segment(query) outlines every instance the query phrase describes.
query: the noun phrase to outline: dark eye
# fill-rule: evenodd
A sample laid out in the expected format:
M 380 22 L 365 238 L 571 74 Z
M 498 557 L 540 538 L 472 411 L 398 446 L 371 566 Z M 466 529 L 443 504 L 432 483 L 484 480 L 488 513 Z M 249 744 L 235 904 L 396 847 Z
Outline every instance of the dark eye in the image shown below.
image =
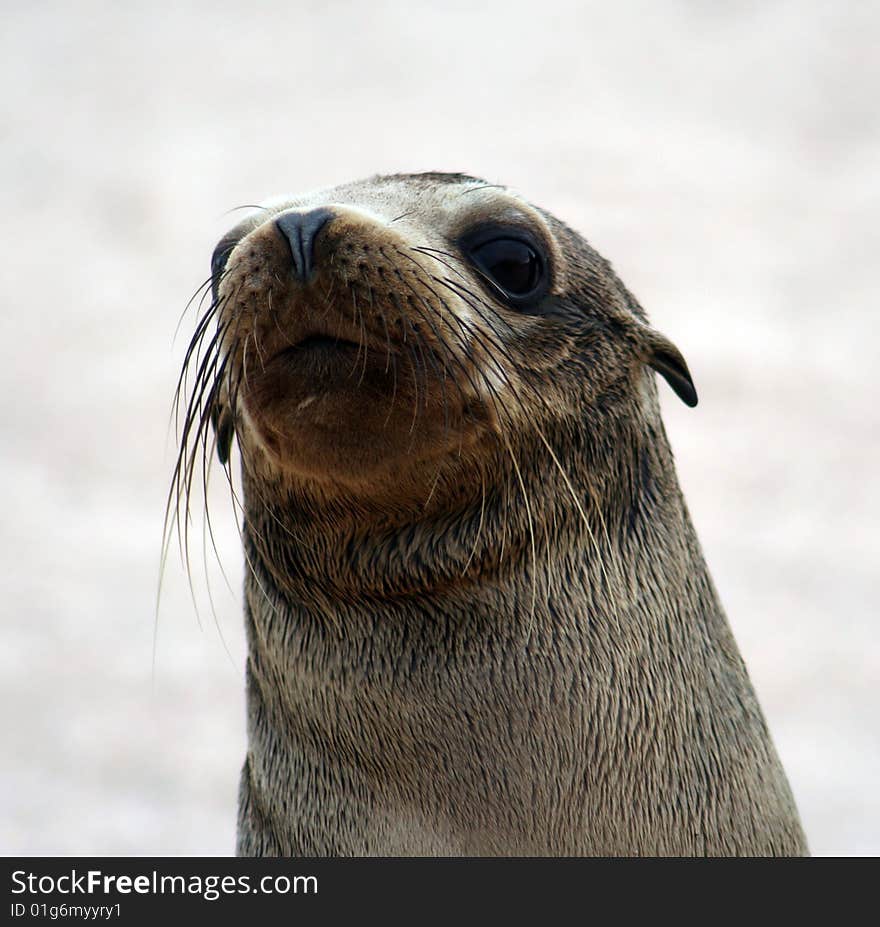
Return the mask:
M 225 268 L 230 254 L 237 243 L 236 241 L 223 240 L 217 246 L 212 254 L 211 263 L 212 289 L 213 298 L 216 301 L 218 297 L 218 291 L 220 279 Z
M 530 295 L 537 289 L 543 278 L 543 263 L 535 248 L 523 240 L 505 237 L 495 238 L 478 245 L 470 251 L 470 256 L 479 269 L 508 296 L 518 300 Z
M 217 247 L 213 253 L 211 261 L 211 271 L 213 276 L 219 276 L 224 269 L 230 252 L 233 248 L 228 244 L 222 244 Z

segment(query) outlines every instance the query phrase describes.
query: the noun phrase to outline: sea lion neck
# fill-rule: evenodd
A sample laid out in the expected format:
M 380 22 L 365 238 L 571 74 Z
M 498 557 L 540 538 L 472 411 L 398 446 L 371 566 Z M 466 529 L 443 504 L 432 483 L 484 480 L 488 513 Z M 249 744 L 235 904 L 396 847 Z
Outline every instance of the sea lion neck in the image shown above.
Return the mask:
M 563 426 L 559 435 L 550 427 L 544 432 L 546 447 L 530 440 L 525 448 L 508 447 L 490 458 L 481 457 L 439 469 L 425 496 L 415 504 L 390 506 L 379 500 L 341 492 L 334 495 L 256 481 L 243 471 L 245 512 L 244 534 L 249 548 L 248 565 L 258 566 L 274 591 L 292 603 L 317 604 L 324 612 L 338 601 L 375 603 L 441 597 L 477 582 L 515 588 L 531 599 L 537 574 L 560 562 L 581 563 L 600 580 L 612 564 L 621 565 L 633 537 L 652 516 L 654 506 L 680 506 L 680 496 L 668 453 L 658 452 L 656 441 L 647 446 L 636 432 L 621 431 L 616 437 L 617 455 L 613 467 L 605 466 L 606 456 L 585 437 L 576 463 L 563 463 L 562 441 L 571 449 L 571 437 Z

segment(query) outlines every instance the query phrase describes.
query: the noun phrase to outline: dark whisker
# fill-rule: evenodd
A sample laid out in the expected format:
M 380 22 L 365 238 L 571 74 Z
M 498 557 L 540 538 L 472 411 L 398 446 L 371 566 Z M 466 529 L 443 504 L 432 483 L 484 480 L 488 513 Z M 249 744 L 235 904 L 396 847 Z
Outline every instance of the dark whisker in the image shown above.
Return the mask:
M 468 195 L 486 189 L 506 189 L 503 185 L 493 184 L 487 184 L 489 183 L 478 186 L 469 188 L 461 192 L 459 195 L 462 196 Z

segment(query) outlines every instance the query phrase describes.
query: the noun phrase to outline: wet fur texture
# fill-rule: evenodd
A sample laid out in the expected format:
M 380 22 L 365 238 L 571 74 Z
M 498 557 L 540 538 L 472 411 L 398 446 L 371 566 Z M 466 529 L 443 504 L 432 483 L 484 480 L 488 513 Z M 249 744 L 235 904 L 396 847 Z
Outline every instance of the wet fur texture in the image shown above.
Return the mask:
M 174 497 L 186 498 L 212 420 L 224 461 L 234 434 L 241 451 L 249 746 L 241 780 L 238 853 L 245 855 L 796 855 L 808 852 L 789 787 L 707 569 L 681 493 L 659 411 L 655 369 L 690 402 L 692 385 L 681 354 L 655 330 L 609 266 L 578 234 L 504 189 L 460 175 L 404 175 L 371 180 L 267 206 L 233 231 L 201 338 L 212 339 L 186 412 Z M 545 244 L 554 279 L 538 310 L 526 317 L 505 307 L 453 246 L 462 227 L 487 219 L 526 223 Z M 346 383 L 272 364 L 287 337 L 293 346 L 322 311 L 359 347 Z M 286 255 L 271 219 L 285 210 L 330 205 L 340 212 L 317 251 L 318 278 L 306 287 L 285 278 Z M 375 256 L 355 270 L 341 260 L 350 246 L 362 255 L 365 245 Z

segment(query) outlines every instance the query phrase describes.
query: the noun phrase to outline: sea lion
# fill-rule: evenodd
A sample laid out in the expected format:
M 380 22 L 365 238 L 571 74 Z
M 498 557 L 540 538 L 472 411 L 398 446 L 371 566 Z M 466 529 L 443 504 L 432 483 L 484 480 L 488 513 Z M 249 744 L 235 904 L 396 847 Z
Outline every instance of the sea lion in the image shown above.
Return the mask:
M 799 855 L 808 852 L 793 798 L 711 579 L 679 487 L 660 415 L 654 370 L 691 406 L 698 400 L 688 367 L 676 346 L 649 325 L 644 312 L 604 259 L 576 232 L 506 188 L 463 174 L 390 175 L 267 203 L 249 213 L 217 246 L 212 263 L 212 304 L 200 319 L 186 362 L 196 379 L 186 410 L 175 485 L 185 497 L 213 423 L 218 455 L 227 468 L 233 437 L 240 446 L 247 638 L 248 747 L 240 788 L 238 852 L 243 855 Z

